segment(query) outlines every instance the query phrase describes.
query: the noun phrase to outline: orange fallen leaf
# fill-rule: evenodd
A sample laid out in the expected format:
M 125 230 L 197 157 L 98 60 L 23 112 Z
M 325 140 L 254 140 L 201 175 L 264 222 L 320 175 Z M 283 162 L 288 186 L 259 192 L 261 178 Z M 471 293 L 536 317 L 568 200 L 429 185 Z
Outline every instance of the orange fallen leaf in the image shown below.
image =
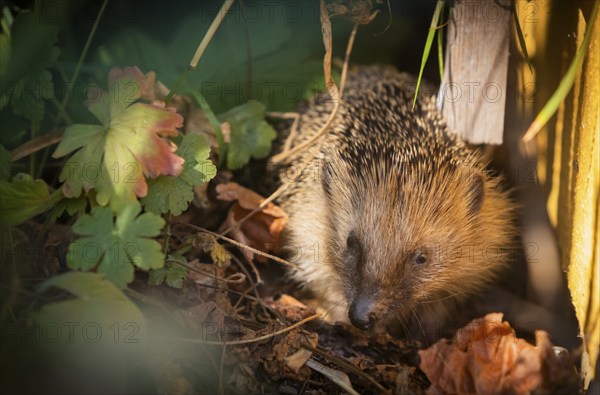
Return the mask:
M 272 251 L 279 245 L 280 235 L 288 221 L 288 216 L 281 208 L 270 202 L 266 206 L 239 225 L 238 222 L 255 209 L 266 199 L 262 196 L 234 182 L 228 182 L 228 183 L 217 185 L 216 190 L 218 194 L 217 199 L 225 201 L 237 201 L 229 210 L 226 220 L 223 224 L 221 230 L 232 228 L 231 233 L 234 239 L 244 244 L 263 251 Z M 253 260 L 254 254 L 248 250 L 241 251 L 248 260 Z
M 502 313 L 491 313 L 482 318 L 477 319 L 460 329 L 451 341 L 443 339 L 427 349 L 419 351 L 421 359 L 420 367 L 432 383 L 427 392 L 429 394 L 462 394 L 466 393 L 489 394 L 509 393 L 514 394 L 527 394 L 542 387 L 551 387 L 561 383 L 549 385 L 545 381 L 556 379 L 548 376 L 543 372 L 554 370 L 564 364 L 558 360 L 548 334 L 544 331 L 536 331 L 536 345 L 529 344 L 523 339 L 517 338 L 509 323 L 502 320 Z M 569 377 L 568 373 L 563 377 Z M 565 371 L 564 365 L 561 369 Z
M 293 297 L 287 294 L 283 294 L 275 301 L 269 304 L 270 307 L 277 311 L 287 320 L 296 322 L 315 314 L 315 309 L 304 304 Z

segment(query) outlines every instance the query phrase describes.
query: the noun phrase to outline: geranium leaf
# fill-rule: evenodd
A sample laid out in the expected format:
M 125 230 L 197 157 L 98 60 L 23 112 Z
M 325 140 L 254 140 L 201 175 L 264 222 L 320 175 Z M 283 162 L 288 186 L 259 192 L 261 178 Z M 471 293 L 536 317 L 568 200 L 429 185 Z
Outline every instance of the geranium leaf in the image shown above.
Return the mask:
M 259 159 L 267 156 L 271 149 L 271 144 L 276 136 L 276 130 L 264 120 L 266 109 L 262 103 L 258 102 L 249 102 L 240 106 L 234 108 L 219 116 L 220 122 L 229 122 L 231 129 L 231 140 L 229 146 L 227 157 L 227 167 L 231 169 L 238 169 L 247 164 L 251 157 Z
M 114 222 L 112 210 L 105 207 L 95 207 L 90 214 L 83 215 L 73 226 L 73 231 L 82 237 L 70 245 L 67 257 L 69 267 L 86 271 L 96 268 L 98 272 L 103 273 L 119 288 L 123 288 L 133 280 L 134 266 L 145 270 L 162 268 L 164 262 L 160 244 L 151 238 L 158 236 L 165 223 L 163 219 L 153 213 L 145 213 L 140 215 L 141 207 L 139 203 L 135 202 L 126 206 L 119 213 Z
M 182 139 L 176 153 L 185 160 L 183 170 L 179 177 L 167 176 L 161 176 L 153 180 L 149 180 L 149 187 L 147 196 L 141 200 L 147 210 L 156 213 L 165 213 L 170 212 L 175 215 L 179 215 L 186 210 L 194 196 L 193 187 L 207 182 L 215 176 L 216 172 L 216 168 L 209 158 L 210 148 L 209 142 L 203 136 L 192 134 L 187 134 Z
M 55 222 L 58 218 L 66 212 L 70 216 L 72 216 L 79 212 L 79 213 L 83 213 L 87 206 L 87 198 L 83 195 L 77 198 L 63 198 L 49 211 L 48 216 L 47 222 L 51 223 Z
M 65 182 L 63 187 L 65 195 L 69 197 L 77 197 L 83 192 L 95 187 L 97 203 L 102 206 L 109 204 L 114 211 L 118 212 L 128 204 L 147 194 L 146 177 L 156 177 L 160 175 L 178 176 L 183 168 L 184 159 L 173 153 L 175 146 L 165 137 L 178 135 L 177 128 L 182 126 L 183 118 L 171 108 L 166 108 L 162 102 L 147 104 L 136 101 L 151 87 L 153 79 L 145 75 L 136 67 L 122 69 L 113 69 L 109 75 L 109 92 L 100 92 L 93 101 L 88 101 L 88 107 L 103 125 L 73 125 L 66 130 L 64 137 L 52 156 L 58 158 L 77 150 L 66 163 L 60 175 L 60 180 Z
M 173 261 L 181 262 L 182 264 L 171 262 L 167 263 L 164 268 L 150 271 L 148 280 L 148 284 L 156 286 L 161 285 L 164 281 L 169 286 L 175 288 L 182 288 L 184 279 L 187 274 L 187 270 L 185 266 L 181 265 L 187 263 L 185 257 L 178 255 L 170 255 L 168 260 Z

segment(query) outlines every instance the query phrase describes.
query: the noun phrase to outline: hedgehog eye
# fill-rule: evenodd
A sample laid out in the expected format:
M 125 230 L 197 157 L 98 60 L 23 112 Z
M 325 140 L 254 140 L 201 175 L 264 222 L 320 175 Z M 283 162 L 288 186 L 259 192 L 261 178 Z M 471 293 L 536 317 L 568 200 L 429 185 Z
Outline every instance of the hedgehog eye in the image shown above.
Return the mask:
M 415 252 L 413 260 L 415 264 L 419 265 L 423 265 L 427 263 L 428 261 L 428 259 L 427 254 L 421 251 Z

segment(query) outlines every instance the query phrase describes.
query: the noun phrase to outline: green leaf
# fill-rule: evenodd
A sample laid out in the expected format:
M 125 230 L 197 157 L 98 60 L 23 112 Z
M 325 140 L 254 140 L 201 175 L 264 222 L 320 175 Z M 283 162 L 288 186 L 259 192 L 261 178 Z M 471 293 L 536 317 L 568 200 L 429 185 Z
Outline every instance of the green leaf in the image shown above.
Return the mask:
M 141 200 L 147 210 L 156 213 L 165 213 L 170 212 L 175 215 L 179 215 L 188 208 L 189 204 L 192 200 L 194 195 L 193 187 L 207 182 L 216 175 L 216 168 L 212 162 L 208 159 L 210 152 L 210 143 L 202 136 L 189 133 L 183 137 L 176 153 L 185 160 L 182 173 L 178 177 L 168 176 L 161 176 L 148 181 L 148 195 Z
M 0 99 L 0 110 L 10 102 L 15 113 L 33 121 L 41 121 L 44 116 L 44 100 L 52 98 L 54 94 L 52 83 L 52 75 L 47 69 L 55 64 L 60 52 L 55 46 L 58 36 L 58 26 L 44 23 L 33 13 L 24 12 L 18 15 L 14 20 L 9 37 L 0 38 L 0 50 L 3 58 L 8 54 L 9 60 L 4 59 L 0 67 L 0 82 L 3 87 Z
M 137 102 L 144 92 L 152 88 L 153 81 L 136 67 L 122 69 L 113 69 L 109 74 L 109 92 L 101 92 L 96 100 L 88 103 L 89 109 L 102 124 L 98 125 L 84 125 L 76 124 L 67 128 L 63 139 L 52 156 L 58 158 L 76 151 L 67 161 L 60 175 L 60 180 L 65 182 L 63 189 L 66 197 L 77 197 L 93 188 L 97 191 L 96 200 L 99 205 L 104 206 L 110 203 L 111 208 L 117 212 L 127 205 L 146 195 L 148 186 L 145 177 L 156 177 L 164 174 L 176 176 L 181 173 L 184 160 L 172 152 L 172 144 L 165 137 L 178 135 L 177 128 L 182 126 L 183 118 L 173 110 L 160 104 L 148 104 Z
M 11 181 L 3 180 L 0 181 L 0 214 L 0 225 L 17 225 L 22 223 L 30 218 L 47 210 L 60 200 L 63 196 L 60 189 L 50 194 L 46 183 L 42 180 L 35 180 L 27 174 L 19 173 Z
M 438 0 L 434 12 L 426 40 L 425 47 L 423 51 L 419 73 L 412 107 L 414 108 L 417 98 L 422 76 L 431 48 L 434 36 L 438 27 L 438 23 L 440 19 L 444 5 L 444 0 Z
M 123 288 L 133 280 L 134 266 L 144 270 L 161 268 L 164 263 L 160 244 L 151 238 L 158 236 L 165 223 L 163 219 L 153 213 L 145 213 L 140 215 L 141 207 L 139 203 L 135 202 L 126 206 L 118 215 L 114 222 L 111 209 L 104 207 L 95 207 L 90 214 L 82 216 L 73 226 L 73 231 L 82 237 L 70 245 L 67 256 L 67 262 L 69 267 L 86 271 L 96 268 L 97 272 L 104 273 L 118 288 Z
M 149 273 L 148 284 L 155 286 L 161 285 L 165 281 L 168 286 L 179 289 L 183 287 L 183 281 L 187 274 L 187 268 L 184 266 L 187 262 L 184 256 L 176 255 L 171 255 L 168 260 L 180 262 L 181 264 L 174 262 L 168 262 L 165 267 L 155 270 L 151 270 Z
M 83 214 L 87 206 L 87 199 L 85 195 L 81 195 L 80 197 L 76 198 L 63 198 L 49 211 L 47 223 L 53 223 L 61 216 L 66 212 L 68 215 L 72 216 L 79 212 L 79 213 Z
M 161 176 L 154 180 L 148 180 L 149 187 L 147 196 L 143 198 L 141 202 L 147 211 L 152 212 L 157 214 L 170 212 L 174 215 L 179 215 L 187 209 L 194 196 L 193 187 L 179 177 Z
M 40 285 L 38 289 L 40 293 L 52 288 L 57 288 L 68 292 L 75 297 L 63 301 L 47 304 L 33 314 L 34 319 L 42 325 L 51 323 L 68 329 L 67 323 L 76 329 L 71 334 L 75 337 L 64 336 L 70 343 L 79 342 L 85 343 L 87 339 L 81 337 L 86 335 L 82 327 L 91 323 L 100 326 L 103 340 L 114 343 L 115 323 L 121 327 L 129 326 L 136 335 L 128 340 L 139 342 L 145 331 L 146 325 L 144 317 L 140 310 L 113 284 L 103 275 L 94 273 L 68 272 L 51 278 Z
M 220 121 L 229 123 L 231 131 L 230 142 L 227 155 L 227 167 L 230 169 L 239 169 L 248 163 L 251 156 L 258 159 L 263 158 L 269 155 L 271 148 L 271 144 L 276 136 L 276 130 L 264 120 L 266 109 L 262 103 L 258 102 L 249 102 L 240 106 L 234 108 L 219 116 Z

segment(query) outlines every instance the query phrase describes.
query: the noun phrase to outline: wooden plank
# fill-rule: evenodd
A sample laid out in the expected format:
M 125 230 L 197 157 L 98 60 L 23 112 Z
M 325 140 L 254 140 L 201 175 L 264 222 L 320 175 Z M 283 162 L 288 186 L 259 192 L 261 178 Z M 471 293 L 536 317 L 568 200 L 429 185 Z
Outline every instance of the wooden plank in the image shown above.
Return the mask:
M 586 387 L 594 375 L 599 355 L 600 339 L 600 275 L 599 271 L 600 249 L 600 12 L 594 22 L 594 29 L 582 70 L 578 73 L 571 92 L 550 124 L 544 129 L 554 143 L 547 146 L 547 152 L 540 151 L 538 162 L 544 162 L 553 157 L 545 182 L 550 188 L 547 204 L 548 213 L 556 230 L 561 252 L 562 261 L 585 348 L 582 357 L 580 370 Z M 586 26 L 591 22 L 579 12 L 576 47 L 581 46 Z M 565 63 L 561 70 L 565 71 L 572 58 L 572 50 L 570 56 L 563 59 Z M 538 44 L 544 40 L 537 37 Z M 549 41 L 548 45 L 557 45 Z
M 569 217 L 559 226 L 558 233 L 560 242 L 570 247 L 563 253 L 568 272 L 567 278 L 573 302 L 589 357 L 589 370 L 582 364 L 582 370 L 587 384 L 594 374 L 600 343 L 600 325 L 599 308 L 600 290 L 598 273 L 600 212 L 598 205 L 600 201 L 600 63 L 600 12 L 594 23 L 594 30 L 583 70 L 576 82 L 577 88 L 572 117 L 573 121 L 569 136 L 572 148 L 568 153 L 568 157 L 563 164 L 563 168 L 570 168 L 568 172 L 561 173 L 561 183 L 567 183 L 569 197 L 568 202 Z M 580 12 L 578 33 L 582 38 L 587 23 Z
M 505 106 L 507 95 L 506 83 L 507 77 L 511 15 L 511 0 L 487 0 L 475 1 L 461 0 L 456 2 L 451 11 L 447 34 L 444 76 L 438 96 L 439 104 L 450 128 L 472 144 L 502 144 L 503 137 Z

